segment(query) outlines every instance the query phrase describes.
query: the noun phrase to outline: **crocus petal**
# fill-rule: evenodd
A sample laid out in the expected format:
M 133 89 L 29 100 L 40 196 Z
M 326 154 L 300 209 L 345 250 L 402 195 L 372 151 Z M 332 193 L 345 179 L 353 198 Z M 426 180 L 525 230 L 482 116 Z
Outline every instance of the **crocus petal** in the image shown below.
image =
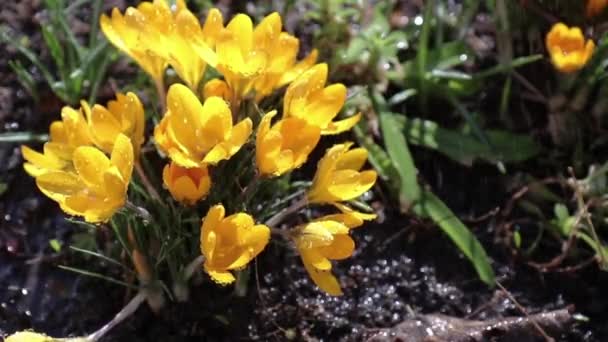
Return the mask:
M 123 134 L 119 134 L 115 140 L 114 145 L 111 156 L 111 162 L 119 171 L 121 176 L 124 183 L 128 183 L 130 181 L 133 169 L 134 157 L 134 153 L 132 144 L 130 139 Z
M 357 114 L 342 120 L 334 121 L 329 123 L 326 128 L 321 131 L 321 135 L 333 135 L 342 133 L 348 131 L 358 123 L 361 117 L 360 113 Z
M 206 269 L 206 271 L 212 279 L 212 280 L 221 285 L 227 285 L 232 283 L 235 281 L 235 277 L 233 276 L 231 272 L 225 272 L 217 271 L 209 269 Z
M 86 185 L 88 187 L 92 189 L 97 193 L 104 193 L 104 184 L 103 173 L 111 166 L 110 161 L 103 152 L 96 148 L 88 146 L 83 146 L 76 149 L 74 152 L 73 158 L 74 166 L 80 178 Z
M 341 234 L 339 235 L 335 235 L 332 243 L 330 246 L 322 247 L 318 249 L 319 253 L 329 259 L 336 260 L 340 260 L 345 259 L 349 257 L 353 254 L 355 248 L 355 244 L 352 238 L 349 235 Z
M 307 263 L 303 259 L 303 263 L 309 275 L 315 284 L 324 291 L 329 294 L 335 296 L 339 296 L 343 294 L 339 284 L 337 280 L 330 271 L 324 271 L 316 269 L 312 265 Z
M 41 175 L 36 178 L 36 183 L 40 190 L 48 197 L 58 202 L 64 201 L 67 196 L 74 195 L 78 193 L 84 189 L 84 186 L 76 174 L 59 171 L 55 171 L 53 172 L 48 172 Z

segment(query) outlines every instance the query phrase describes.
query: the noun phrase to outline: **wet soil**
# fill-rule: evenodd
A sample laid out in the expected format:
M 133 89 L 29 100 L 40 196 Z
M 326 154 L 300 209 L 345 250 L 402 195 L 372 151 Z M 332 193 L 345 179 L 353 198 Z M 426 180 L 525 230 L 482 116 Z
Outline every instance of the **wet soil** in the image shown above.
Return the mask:
M 335 264 L 334 271 L 343 286 L 344 297 L 328 297 L 311 283 L 296 253 L 281 241 L 273 243 L 253 264 L 246 293 L 239 297 L 232 287 L 219 287 L 204 276 L 194 282 L 188 303 L 169 303 L 158 315 L 143 305 L 133 317 L 114 329 L 103 341 L 182 341 L 194 337 L 198 340 L 218 341 L 239 340 L 282 340 L 359 341 L 376 336 L 382 330 L 423 314 L 440 314 L 479 321 L 525 315 L 503 290 L 482 285 L 468 262 L 439 230 L 430 224 L 396 212 L 394 208 L 380 206 L 381 219 L 352 232 L 358 248 L 353 258 Z M 88 269 L 120 278 L 119 270 L 90 259 L 64 252 L 58 254 L 48 245 L 51 238 L 66 244 L 84 228 L 66 221 L 57 206 L 38 192 L 32 179 L 23 172 L 18 144 L 0 144 L 0 182 L 8 185 L 7 191 L 0 195 L 0 336 L 19 330 L 31 328 L 55 336 L 82 335 L 94 331 L 114 316 L 132 295 L 120 286 L 59 269 L 58 264 Z M 574 305 L 575 311 L 589 318 L 566 327 L 551 336 L 561 341 L 608 341 L 608 297 L 603 291 L 608 288 L 608 273 L 600 272 L 594 265 L 575 272 L 541 273 L 519 260 L 496 238 L 497 218 L 491 215 L 484 219 L 467 221 L 489 252 L 497 279 L 529 314 L 541 313 Z M 506 181 L 492 166 L 477 164 L 472 167 L 457 165 L 436 154 L 416 149 L 417 159 L 431 160 L 420 165 L 422 176 L 458 215 L 466 219 L 479 217 L 496 207 L 504 207 L 510 195 Z M 0 132 L 28 130 L 43 134 L 51 121 L 57 119 L 61 104 L 51 93 L 43 94 L 43 101 L 37 104 L 24 92 L 8 67 L 7 62 L 18 56 L 9 49 L 0 54 Z M 14 29 L 28 36 L 43 60 L 49 60 L 42 48 L 36 19 L 40 9 L 40 1 L 23 1 L 16 5 L 0 5 L 0 19 Z M 110 71 L 110 78 L 119 79 L 126 66 L 120 65 Z M 521 341 L 543 341 L 535 331 L 530 331 Z M 555 255 L 555 250 L 540 250 L 549 258 Z

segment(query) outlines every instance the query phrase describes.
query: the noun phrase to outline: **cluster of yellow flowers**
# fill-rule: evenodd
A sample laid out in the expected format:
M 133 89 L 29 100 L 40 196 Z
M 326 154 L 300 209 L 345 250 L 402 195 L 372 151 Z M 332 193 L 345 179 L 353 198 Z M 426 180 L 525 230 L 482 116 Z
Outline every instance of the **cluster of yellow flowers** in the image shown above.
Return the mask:
M 170 7 L 165 0 L 154 0 L 127 9 L 124 14 L 115 8 L 110 17 L 103 15 L 100 22 L 102 30 L 112 43 L 138 63 L 155 82 L 163 101 L 165 68 L 170 65 L 185 84 L 171 84 L 166 95 L 166 110 L 153 135 L 156 145 L 170 160 L 161 173 L 164 185 L 175 199 L 185 205 L 192 205 L 204 199 L 213 189 L 213 169 L 218 163 L 230 159 L 247 143 L 255 144 L 256 177 L 272 178 L 285 174 L 303 165 L 323 135 L 338 134 L 349 130 L 359 121 L 360 114 L 334 121 L 345 103 L 347 91 L 343 84 L 326 85 L 328 74 L 327 64 L 316 64 L 317 52 L 313 52 L 300 62 L 296 60 L 300 41 L 282 30 L 281 17 L 276 13 L 268 15 L 255 28 L 248 16 L 239 13 L 225 27 L 220 11 L 211 9 L 203 26 L 187 8 L 183 0 Z M 83 216 L 89 222 L 105 222 L 126 203 L 128 186 L 144 140 L 144 112 L 142 104 L 134 93 L 120 94 L 105 107 L 82 102 L 79 110 L 67 107 L 62 110 L 62 120 L 53 123 L 50 128 L 50 141 L 45 144 L 43 154 L 23 146 L 24 166 L 44 194 L 57 202 L 67 214 Z M 332 205 L 337 211 L 294 228 L 286 234 L 294 243 L 310 276 L 320 288 L 333 295 L 342 294 L 338 282 L 331 272 L 331 261 L 351 256 L 355 245 L 348 232 L 376 215 L 356 211 L 344 203 L 360 196 L 374 186 L 377 176 L 375 171 L 362 169 L 367 159 L 367 151 L 362 148 L 351 148 L 352 143 L 342 143 L 329 148 L 319 163 L 312 185 L 306 194 L 306 204 Z M 249 214 L 240 212 L 227 216 L 223 204 L 208 203 L 212 205 L 201 225 L 200 245 L 205 271 L 218 283 L 227 284 L 236 280 L 231 271 L 241 269 L 262 251 L 269 242 L 272 228 L 255 222 Z M 281 116 L 276 119 L 278 110 L 270 110 L 258 120 L 244 109 L 243 102 L 259 104 L 262 99 L 286 85 Z M 212 79 L 200 86 L 208 64 L 224 78 Z M 250 138 L 255 128 L 255 140 Z

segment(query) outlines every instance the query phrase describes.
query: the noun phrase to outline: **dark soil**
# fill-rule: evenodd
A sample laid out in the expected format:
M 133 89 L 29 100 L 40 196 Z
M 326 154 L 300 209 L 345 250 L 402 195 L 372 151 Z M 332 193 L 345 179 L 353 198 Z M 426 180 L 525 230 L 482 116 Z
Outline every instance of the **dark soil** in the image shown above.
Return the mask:
M 219 287 L 203 275 L 191 288 L 191 299 L 185 303 L 169 303 L 158 315 L 144 305 L 131 318 L 111 332 L 103 341 L 182 341 L 190 337 L 211 341 L 242 340 L 288 340 L 357 341 L 372 337 L 383 328 L 391 327 L 420 314 L 442 314 L 474 320 L 481 320 L 524 315 L 503 290 L 489 288 L 480 282 L 469 263 L 436 227 L 396 212 L 390 208 L 381 209 L 381 220 L 353 231 L 358 249 L 353 257 L 335 265 L 334 271 L 343 286 L 344 297 L 328 297 L 311 283 L 297 255 L 281 242 L 271 245 L 252 266 L 248 291 L 244 297 L 237 296 L 232 287 Z M 54 336 L 83 335 L 94 331 L 114 316 L 132 295 L 120 286 L 59 269 L 57 265 L 69 265 L 121 277 L 117 270 L 94 259 L 87 259 L 64 252 L 56 254 L 49 245 L 51 238 L 65 243 L 84 229 L 66 221 L 56 204 L 40 194 L 31 178 L 24 173 L 18 144 L 0 144 L 0 183 L 8 184 L 8 190 L 0 196 L 0 335 L 31 328 Z M 499 281 L 530 314 L 565 308 L 570 305 L 590 320 L 565 327 L 553 337 L 561 341 L 608 341 L 608 297 L 600 291 L 608 290 L 608 273 L 600 272 L 594 264 L 577 272 L 541 273 L 513 256 L 496 236 L 499 219 L 494 215 L 481 220 L 467 222 L 488 250 Z M 478 164 L 470 168 L 457 165 L 429 152 L 415 151 L 431 162 L 420 166 L 422 175 L 459 215 L 465 219 L 479 217 L 496 207 L 503 207 L 509 198 L 504 178 L 492 167 Z M 28 130 L 39 133 L 46 132 L 49 123 L 58 118 L 61 104 L 51 93 L 43 94 L 43 101 L 37 104 L 24 92 L 6 63 L 19 56 L 2 46 L 0 57 L 0 132 Z M 37 21 L 40 15 L 40 2 L 34 0 L 0 5 L 0 20 L 16 31 L 29 36 L 33 47 L 39 50 L 42 60 L 48 60 L 41 43 Z M 110 69 L 110 78 L 119 81 L 124 78 L 124 63 Z M 521 341 L 543 340 L 534 330 Z M 550 260 L 555 251 L 548 250 L 545 257 Z

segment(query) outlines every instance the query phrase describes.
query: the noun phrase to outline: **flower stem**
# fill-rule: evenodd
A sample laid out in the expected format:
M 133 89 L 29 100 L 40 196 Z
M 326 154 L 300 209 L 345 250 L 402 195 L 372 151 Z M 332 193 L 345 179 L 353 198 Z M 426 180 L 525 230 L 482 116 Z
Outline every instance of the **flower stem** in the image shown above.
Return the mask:
M 160 196 L 150 181 L 145 172 L 139 161 L 135 163 L 135 168 L 138 175 L 147 191 L 153 199 L 158 200 L 156 201 L 162 202 Z
M 152 217 L 150 213 L 144 208 L 136 205 L 129 201 L 125 201 L 125 207 L 133 211 L 141 218 L 145 221 L 149 221 L 148 222 L 152 221 Z
M 161 110 L 162 114 L 164 114 L 166 110 L 166 95 L 165 91 L 164 82 L 162 78 L 160 79 L 155 81 L 156 90 L 157 92 L 160 103 Z
M 196 271 L 198 269 L 201 267 L 205 260 L 205 258 L 202 254 L 189 263 L 184 269 L 184 276 L 185 280 L 188 280 Z
M 95 332 L 87 336 L 87 340 L 94 342 L 99 340 L 101 338 L 114 327 L 133 314 L 144 301 L 147 295 L 144 290 L 140 290 L 136 296 L 119 312 L 115 316 L 112 320 Z
M 276 226 L 289 216 L 297 212 L 308 204 L 307 196 L 303 196 L 302 198 L 290 205 L 290 206 L 279 212 L 268 220 L 267 220 L 265 224 L 270 227 L 274 227 Z

